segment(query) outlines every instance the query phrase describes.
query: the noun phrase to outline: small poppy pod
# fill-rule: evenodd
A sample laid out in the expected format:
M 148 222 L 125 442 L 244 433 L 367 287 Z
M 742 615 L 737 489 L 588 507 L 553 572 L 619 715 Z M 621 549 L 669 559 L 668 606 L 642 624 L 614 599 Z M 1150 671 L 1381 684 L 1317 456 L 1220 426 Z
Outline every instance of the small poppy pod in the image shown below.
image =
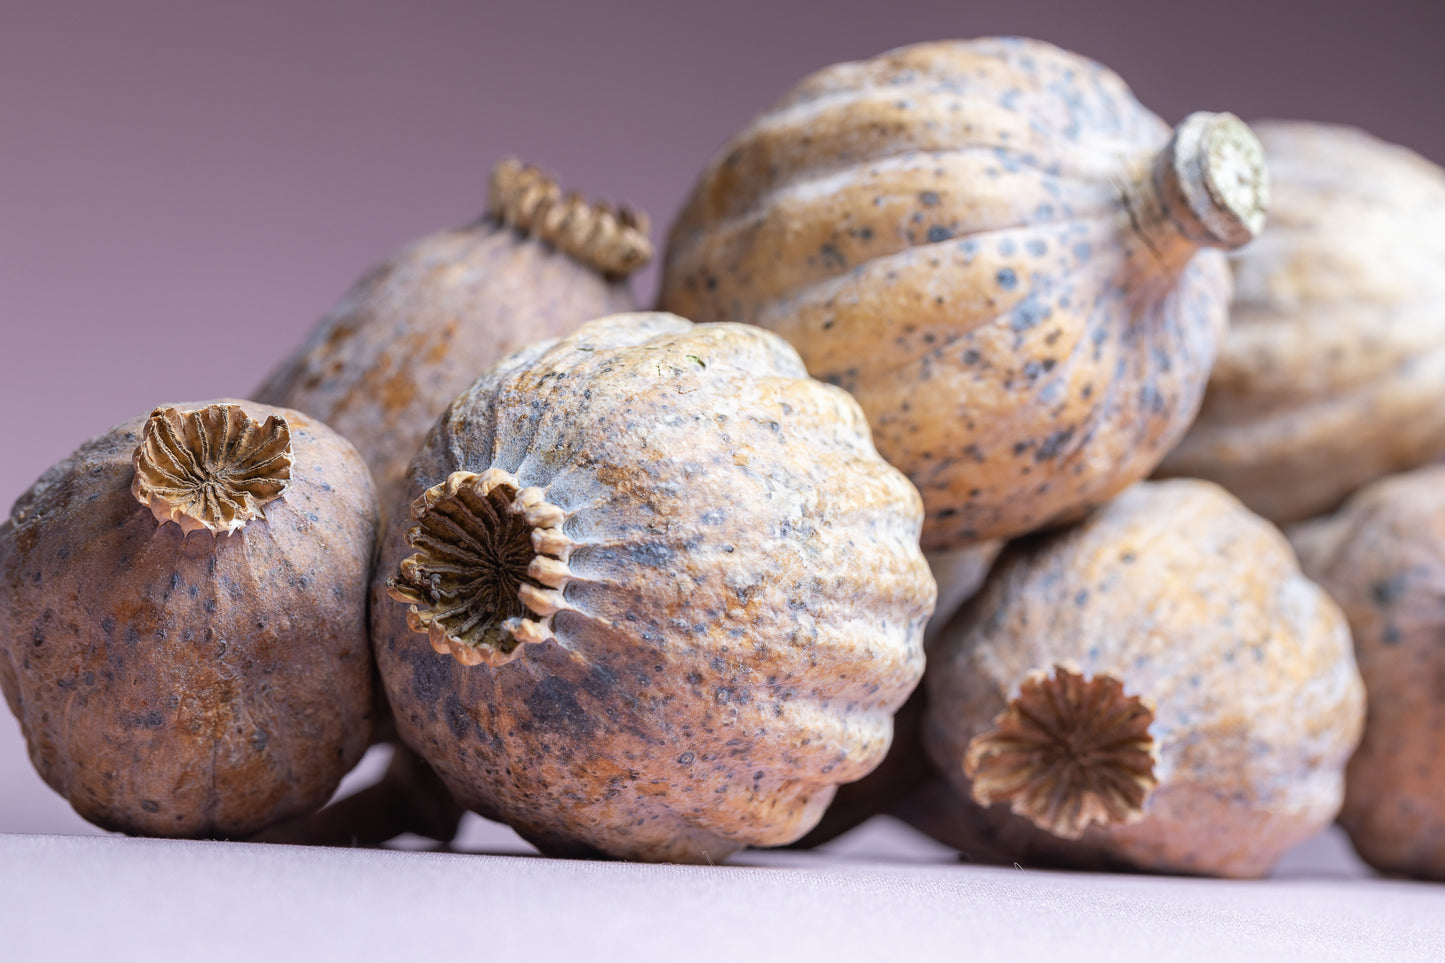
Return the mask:
M 103 828 L 143 835 L 240 837 L 323 805 L 367 747 L 371 735 L 374 669 L 367 646 L 366 593 L 378 519 L 372 483 L 364 463 L 348 441 L 301 413 L 236 400 L 158 407 L 89 441 L 49 471 L 17 502 L 0 533 L 0 687 L 18 719 L 38 773 L 84 817 Z
M 659 306 L 704 321 L 744 321 L 771 328 L 796 346 L 813 376 L 848 389 L 867 412 L 879 452 L 918 486 L 926 506 L 923 546 L 934 551 L 1019 534 L 1079 517 L 1152 471 L 1195 415 L 1226 321 L 1231 281 L 1222 251 L 1250 241 L 1262 227 L 1268 184 L 1259 143 L 1231 114 L 1192 114 L 1173 130 L 1139 104 L 1119 77 L 1094 62 L 1038 41 L 985 39 L 919 44 L 814 73 L 732 139 L 710 163 L 670 231 Z
M 615 208 L 563 193 L 554 178 L 514 160 L 505 160 L 492 171 L 486 215 L 466 227 L 439 232 L 411 244 L 367 273 L 255 394 L 259 402 L 296 408 L 324 421 L 356 444 L 374 474 L 381 504 L 385 507 L 400 498 L 406 466 L 441 411 L 493 362 L 532 342 L 565 334 L 584 321 L 636 307 L 625 278 L 651 260 L 646 217 L 625 207 Z
M 839 783 L 857 779 L 878 763 L 889 745 L 893 715 L 922 674 L 921 637 L 936 591 L 917 541 L 922 509 L 915 490 L 872 449 L 864 416 L 844 391 L 810 380 L 793 350 L 768 331 L 741 325 L 697 325 L 667 314 L 633 314 L 597 319 L 562 339 L 533 346 L 502 361 L 457 399 L 438 422 L 409 470 L 410 510 L 395 508 L 383 542 L 373 598 L 373 642 L 399 733 L 438 772 L 457 799 L 487 817 L 505 821 L 546 853 L 692 862 L 717 861 L 746 845 L 778 845 L 798 838 L 816 822 Z
M 1297 122 L 1263 121 L 1255 125 L 1274 175 L 1270 223 L 1258 241 L 1230 256 L 1237 290 L 1229 332 L 1211 377 L 1199 418 L 1161 466 L 1162 474 L 1207 478 L 1225 486 L 1254 511 L 1282 525 L 1329 511 L 1360 486 L 1394 472 L 1422 466 L 1445 453 L 1445 170 L 1410 151 L 1349 127 Z
M 1433 466 L 1374 482 L 1353 496 L 1335 516 L 1302 525 L 1290 532 L 1305 571 L 1332 595 L 1347 615 L 1370 703 L 1364 736 L 1347 769 L 1345 803 L 1339 819 L 1363 860 L 1382 871 L 1445 881 L 1445 466 Z
M 1342 613 L 1322 590 L 1303 576 L 1288 543 L 1279 532 L 1212 483 L 1181 480 L 1135 485 L 1083 523 L 1055 534 L 1020 540 L 1007 548 L 985 585 L 930 653 L 923 740 L 944 781 L 910 808 L 909 819 L 978 860 L 1242 877 L 1263 876 L 1286 849 L 1325 828 L 1340 810 L 1345 763 L 1360 738 L 1365 696 Z

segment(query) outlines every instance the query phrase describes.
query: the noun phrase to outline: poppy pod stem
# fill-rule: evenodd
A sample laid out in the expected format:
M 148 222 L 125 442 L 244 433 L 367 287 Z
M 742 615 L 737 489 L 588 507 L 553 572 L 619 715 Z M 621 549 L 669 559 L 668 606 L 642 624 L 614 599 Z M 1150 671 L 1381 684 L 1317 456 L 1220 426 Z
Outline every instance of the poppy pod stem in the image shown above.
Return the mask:
M 499 162 L 492 171 L 488 199 L 488 216 L 522 233 L 533 236 L 609 278 L 624 278 L 647 264 L 652 256 L 647 215 L 624 206 L 615 208 L 603 202 L 589 202 L 578 193 L 564 194 L 555 179 L 538 169 L 512 158 Z
M 1151 168 L 1141 173 L 1126 193 L 1126 201 L 1138 229 L 1158 255 L 1167 259 L 1170 251 L 1178 248 L 1186 258 L 1202 247 L 1232 250 L 1250 242 L 1262 231 L 1269 199 L 1269 179 L 1262 146 L 1250 128 L 1232 113 L 1195 112 L 1178 125 L 1166 146 L 1155 157 Z

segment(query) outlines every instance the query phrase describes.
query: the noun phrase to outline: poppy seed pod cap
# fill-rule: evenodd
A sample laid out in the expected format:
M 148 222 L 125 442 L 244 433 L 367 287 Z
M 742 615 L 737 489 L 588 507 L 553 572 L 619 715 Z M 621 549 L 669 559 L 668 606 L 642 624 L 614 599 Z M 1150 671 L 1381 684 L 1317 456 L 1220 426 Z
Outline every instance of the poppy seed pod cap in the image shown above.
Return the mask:
M 84 817 L 105 828 L 141 835 L 240 837 L 323 805 L 371 740 L 373 687 L 366 621 L 366 588 L 377 523 L 374 489 L 364 464 L 349 442 L 299 412 L 224 399 L 200 404 L 163 406 L 91 440 L 50 470 L 18 501 L 0 531 L 0 687 L 19 720 L 36 770 Z
M 409 469 L 410 506 L 393 508 L 373 595 L 374 644 L 400 735 L 434 767 L 460 802 L 506 822 L 548 853 L 696 862 L 721 859 L 745 845 L 776 845 L 796 839 L 816 822 L 837 784 L 861 777 L 881 759 L 889 743 L 892 716 L 922 675 L 921 636 L 936 590 L 917 542 L 921 511 L 916 491 L 873 450 L 862 414 L 844 391 L 808 379 L 795 353 L 778 337 L 747 325 L 694 325 L 672 315 L 643 313 L 604 318 L 504 359 L 451 405 Z

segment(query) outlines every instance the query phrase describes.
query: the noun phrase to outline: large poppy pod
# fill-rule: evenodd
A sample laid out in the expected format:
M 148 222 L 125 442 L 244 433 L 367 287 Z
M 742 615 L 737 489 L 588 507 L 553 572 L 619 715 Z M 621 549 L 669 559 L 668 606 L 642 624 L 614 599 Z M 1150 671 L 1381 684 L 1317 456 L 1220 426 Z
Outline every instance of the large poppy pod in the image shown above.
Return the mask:
M 754 326 L 698 325 L 661 313 L 604 318 L 501 361 L 446 410 L 409 470 L 411 509 L 393 508 L 373 596 L 373 639 L 400 736 L 434 767 L 460 802 L 511 825 L 547 853 L 698 862 L 721 859 L 743 846 L 788 843 L 813 827 L 840 783 L 860 778 L 880 761 L 889 745 L 893 715 L 923 673 L 921 637 L 936 591 L 917 540 L 922 513 L 917 493 L 872 447 L 863 415 L 847 393 L 812 380 L 785 341 Z
M 707 167 L 670 233 L 660 306 L 702 321 L 746 321 L 778 331 L 798 349 L 812 375 L 852 391 L 867 413 L 879 452 L 914 481 L 926 504 L 924 547 L 933 550 L 1014 535 L 1079 516 L 1153 470 L 1194 417 L 1225 324 L 1231 283 L 1222 251 L 1250 241 L 1262 225 L 1267 188 L 1261 150 L 1246 126 L 1229 114 L 1192 114 L 1173 131 L 1140 104 L 1116 75 L 1094 62 L 1035 40 L 983 40 L 921 44 L 826 69 L 808 78 L 730 141 Z

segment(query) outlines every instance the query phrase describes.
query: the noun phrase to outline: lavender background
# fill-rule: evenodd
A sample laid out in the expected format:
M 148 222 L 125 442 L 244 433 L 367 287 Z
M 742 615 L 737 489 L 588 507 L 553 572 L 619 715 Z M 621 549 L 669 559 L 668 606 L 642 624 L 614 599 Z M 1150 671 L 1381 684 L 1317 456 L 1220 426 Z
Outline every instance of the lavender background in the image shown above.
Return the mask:
M 1025 0 L 932 2 L 733 0 L 727 3 L 419 0 L 408 3 L 270 0 L 225 5 L 201 0 L 0 0 L 0 413 L 0 509 L 10 504 L 44 469 L 88 437 L 162 402 L 248 393 L 366 267 L 411 237 L 470 220 L 480 211 L 489 165 L 509 153 L 537 162 L 588 193 L 631 201 L 650 212 L 659 238 L 702 164 L 729 134 L 812 69 L 917 40 L 1002 34 L 1035 35 L 1093 57 L 1121 72 L 1145 103 L 1173 122 L 1195 109 L 1354 123 L 1445 162 L 1445 128 L 1439 122 L 1445 71 L 1439 52 L 1445 9 L 1437 0 L 1215 0 L 1204 2 Z M 0 832 L 94 832 L 41 783 L 28 764 L 16 724 L 0 712 Z M 644 302 L 654 295 L 655 269 L 637 280 Z

